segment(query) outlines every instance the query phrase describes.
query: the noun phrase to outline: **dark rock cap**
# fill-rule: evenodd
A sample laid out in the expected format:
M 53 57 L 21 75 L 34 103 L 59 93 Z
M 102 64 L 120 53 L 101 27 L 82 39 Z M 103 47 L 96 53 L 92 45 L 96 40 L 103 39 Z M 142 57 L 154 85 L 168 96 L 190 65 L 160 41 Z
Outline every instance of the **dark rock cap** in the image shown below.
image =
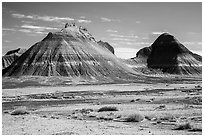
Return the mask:
M 104 42 L 100 40 L 100 41 L 97 42 L 98 44 L 106 48 L 111 52 L 114 54 L 114 49 L 108 42 Z

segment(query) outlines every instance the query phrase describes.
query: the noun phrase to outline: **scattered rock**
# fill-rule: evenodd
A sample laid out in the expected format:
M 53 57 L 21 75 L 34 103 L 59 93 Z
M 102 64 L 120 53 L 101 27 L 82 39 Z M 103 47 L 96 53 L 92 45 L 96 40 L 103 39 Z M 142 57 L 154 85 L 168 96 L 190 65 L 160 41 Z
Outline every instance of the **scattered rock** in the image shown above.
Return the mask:
M 153 101 L 151 100 L 147 100 L 145 101 L 151 103 Z
M 196 121 L 199 122 L 197 121 L 202 121 L 202 117 L 200 116 L 195 117 L 197 116 L 193 117 L 191 117 L 190 120 Z
M 152 101 L 153 101 L 156 99 L 154 98 L 149 99 Z
M 73 119 L 77 119 L 77 116 L 72 116 Z
M 151 121 L 153 118 L 150 116 L 145 116 L 146 119 Z
M 160 105 L 160 106 L 155 108 L 155 110 L 157 109 L 161 110 L 159 109 L 166 109 L 166 105 Z
M 78 120 L 85 120 L 81 117 L 79 117 Z
M 163 121 L 159 120 L 155 123 L 160 124 L 161 124 L 161 122 Z
M 55 116 L 52 115 L 50 118 L 55 119 L 59 119 L 59 117 Z
M 144 130 L 144 128 L 140 128 L 137 130 Z
M 158 119 L 156 118 L 152 118 L 151 121 L 156 121 Z
M 52 116 L 49 118 L 56 119 L 54 118 L 56 117 Z
M 163 92 L 159 92 L 160 96 L 161 95 L 165 94 Z
M 105 118 L 103 117 L 99 117 L 96 119 L 100 119 L 100 120 Z
M 202 88 L 200 85 L 196 85 L 198 86 L 195 86 L 195 88 L 200 88 L 198 89 Z
M 103 119 L 108 121 L 109 120 L 113 120 L 113 118 L 111 117 L 103 117 L 105 118 Z
M 151 124 L 156 125 L 160 123 L 154 122 Z
M 101 105 L 101 102 L 97 102 L 94 104 L 98 105 Z
M 121 115 L 117 115 L 116 118 L 121 118 L 122 116 Z
M 63 96 L 64 99 L 72 99 L 74 97 L 70 96 Z

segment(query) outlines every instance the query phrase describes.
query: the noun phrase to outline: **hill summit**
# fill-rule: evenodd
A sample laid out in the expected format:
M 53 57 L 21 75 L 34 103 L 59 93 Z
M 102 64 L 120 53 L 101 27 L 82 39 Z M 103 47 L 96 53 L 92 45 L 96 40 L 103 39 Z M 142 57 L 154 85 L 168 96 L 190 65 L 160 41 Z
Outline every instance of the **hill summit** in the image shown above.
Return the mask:
M 173 36 L 168 33 L 163 33 L 165 34 L 160 35 L 151 46 L 151 51 L 147 60 L 147 64 L 148 68 L 160 69 L 164 72 L 170 73 L 173 74 L 201 74 L 202 70 L 202 61 L 201 56 L 198 55 L 193 53 L 189 50 L 182 44 Z
M 110 80 L 123 78 L 126 79 L 135 77 L 133 76 L 135 72 L 124 64 L 120 62 L 118 58 L 104 46 L 99 45 L 96 41 L 94 37 L 90 34 L 86 28 L 76 26 L 75 23 L 67 23 L 64 28 L 57 32 L 49 32 L 47 36 L 41 41 L 33 45 L 8 67 L 3 70 L 3 76 L 21 76 L 25 75 L 46 76 L 55 76 L 78 77 L 82 77 L 101 80 L 100 79 L 106 80 L 108 79 Z
M 181 74 L 188 75 L 198 75 L 202 74 L 202 58 L 200 55 L 193 53 L 189 50 L 182 44 L 172 35 L 168 33 L 163 33 L 157 38 L 151 46 L 142 48 L 136 53 L 136 57 L 134 57 L 130 59 L 124 60 L 125 63 L 132 68 L 137 72 L 141 72 L 145 74 L 161 74 L 163 73 L 174 74 L 183 75 Z

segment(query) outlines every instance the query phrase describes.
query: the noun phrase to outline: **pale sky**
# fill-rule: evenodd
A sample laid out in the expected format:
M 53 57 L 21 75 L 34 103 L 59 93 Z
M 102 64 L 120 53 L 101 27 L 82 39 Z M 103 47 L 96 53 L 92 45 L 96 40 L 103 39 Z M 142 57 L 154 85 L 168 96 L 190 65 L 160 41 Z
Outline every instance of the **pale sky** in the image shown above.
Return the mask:
M 69 2 L 65 3 L 21 3 L 2 2 L 2 54 L 4 54 L 8 51 L 20 47 L 28 49 L 37 42 L 42 40 L 46 36 L 48 32 L 60 31 L 66 22 L 76 22 L 77 25 L 86 27 L 90 33 L 94 36 L 97 41 L 101 40 L 109 43 L 114 47 L 116 55 L 121 58 L 128 58 L 135 57 L 137 51 L 142 48 L 150 45 L 162 32 L 168 32 L 173 35 L 190 50 L 201 55 L 202 49 L 202 3 L 197 2 L 193 3 L 187 2 L 189 3 L 160 3 L 156 2 L 152 3 L 148 2 L 144 3 L 139 2 L 129 3 L 73 3 Z

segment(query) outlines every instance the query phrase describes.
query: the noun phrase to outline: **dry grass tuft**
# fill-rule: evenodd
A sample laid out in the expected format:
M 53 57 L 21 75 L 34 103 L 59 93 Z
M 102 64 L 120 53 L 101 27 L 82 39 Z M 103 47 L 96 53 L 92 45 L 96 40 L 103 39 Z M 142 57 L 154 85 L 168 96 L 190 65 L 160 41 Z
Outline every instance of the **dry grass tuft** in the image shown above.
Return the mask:
M 144 116 L 140 114 L 133 114 L 129 115 L 126 119 L 125 117 L 125 122 L 140 122 L 144 120 Z
M 192 129 L 192 127 L 189 122 L 187 123 L 178 124 L 176 128 L 173 130 L 187 130 Z
M 101 108 L 97 111 L 99 112 L 108 111 L 118 111 L 118 108 L 114 106 L 106 106 Z

